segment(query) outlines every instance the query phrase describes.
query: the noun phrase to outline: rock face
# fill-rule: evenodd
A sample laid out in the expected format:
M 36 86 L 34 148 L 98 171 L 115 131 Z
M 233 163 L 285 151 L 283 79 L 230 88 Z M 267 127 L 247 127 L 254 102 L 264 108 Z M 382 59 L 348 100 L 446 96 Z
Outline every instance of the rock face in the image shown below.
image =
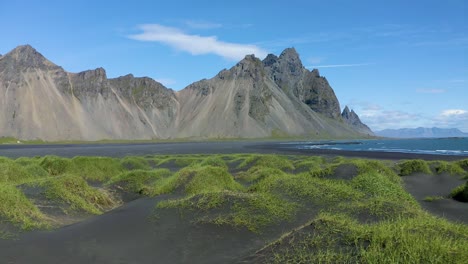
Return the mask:
M 313 110 L 326 116 L 337 119 L 340 115 L 340 107 L 339 102 L 333 90 L 326 79 L 320 75 L 317 69 L 310 71 L 304 68 L 298 54 L 294 48 L 288 48 L 282 52 L 279 58 L 270 53 L 264 60 L 263 63 L 268 74 L 271 79 L 288 95 L 296 98 L 307 105 Z
M 358 137 L 369 132 L 341 117 L 339 102 L 325 78 L 320 76 L 317 70 L 308 71 L 303 66 L 295 49 L 286 49 L 279 57 L 270 54 L 262 62 L 251 54 L 228 70 L 223 70 L 212 79 L 195 82 L 177 93 L 150 78 L 135 78 L 132 74 L 112 79 L 107 78 L 105 70 L 101 68 L 71 74 L 49 61 L 29 45 L 18 47 L 0 58 L 0 136 L 12 136 L 20 139 L 67 140 L 183 138 L 209 138 L 291 136 L 336 137 Z
M 361 121 L 359 117 L 354 111 L 349 109 L 347 105 L 343 111 L 341 115 L 344 121 L 349 125 L 358 131 L 363 134 L 371 135 L 375 135 L 374 134 L 368 126 L 361 122 Z

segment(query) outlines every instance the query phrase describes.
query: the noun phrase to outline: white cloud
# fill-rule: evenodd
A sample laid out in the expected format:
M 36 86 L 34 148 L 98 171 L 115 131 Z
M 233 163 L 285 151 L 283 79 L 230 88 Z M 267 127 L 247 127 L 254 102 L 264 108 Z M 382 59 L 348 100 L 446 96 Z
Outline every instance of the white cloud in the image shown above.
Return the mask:
M 345 67 L 354 67 L 363 66 L 372 65 L 372 63 L 361 63 L 357 64 L 343 64 L 325 65 L 317 65 L 309 66 L 306 68 L 328 68 Z
M 227 59 L 234 60 L 239 60 L 244 59 L 245 55 L 254 54 L 259 58 L 263 58 L 267 55 L 267 51 L 255 45 L 231 43 L 218 40 L 216 36 L 204 36 L 187 34 L 176 28 L 163 26 L 158 24 L 147 24 L 139 26 L 139 29 L 143 31 L 142 33 L 127 36 L 132 39 L 141 41 L 160 42 L 179 50 L 185 51 L 193 55 L 215 54 Z
M 458 128 L 465 132 L 468 132 L 468 112 L 467 110 L 459 109 L 446 109 L 448 110 L 443 110 L 439 115 L 434 118 L 434 121 L 442 127 L 451 128 Z
M 203 21 L 198 21 L 188 20 L 184 23 L 189 27 L 195 29 L 210 29 L 221 28 L 223 25 L 219 23 L 215 23 Z
M 448 117 L 452 117 L 463 116 L 468 115 L 468 111 L 460 109 L 450 109 L 442 111 L 441 116 Z
M 444 93 L 447 91 L 443 89 L 417 89 L 416 91 L 419 93 L 433 94 L 437 94 Z
M 176 83 L 177 83 L 176 80 L 168 78 L 157 78 L 154 80 L 162 84 L 167 87 L 168 86 L 172 85 Z

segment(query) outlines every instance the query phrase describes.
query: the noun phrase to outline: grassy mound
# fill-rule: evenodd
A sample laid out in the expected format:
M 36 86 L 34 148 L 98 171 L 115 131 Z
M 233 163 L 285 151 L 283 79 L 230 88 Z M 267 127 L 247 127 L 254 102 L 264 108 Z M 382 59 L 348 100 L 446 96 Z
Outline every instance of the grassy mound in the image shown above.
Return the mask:
M 468 201 L 468 182 L 464 183 L 466 184 L 461 185 L 456 188 L 451 192 L 450 197 L 458 201 L 467 203 Z
M 436 172 L 438 174 L 446 172 L 452 175 L 459 175 L 461 176 L 467 174 L 465 170 L 460 166 L 459 162 L 452 162 L 440 161 L 436 161 L 431 163 L 431 165 L 433 165 Z
M 288 157 L 275 155 L 253 155 L 251 156 L 246 158 L 243 162 L 238 165 L 238 168 L 245 168 L 249 166 L 261 166 L 270 168 L 274 168 L 282 170 L 294 170 L 295 168 L 294 164 L 293 163 Z
M 64 173 L 68 171 L 72 165 L 72 163 L 70 159 L 63 158 L 55 156 L 44 156 L 46 157 L 42 158 L 39 164 L 43 168 L 51 175 L 59 175 Z
M 188 195 L 194 195 L 202 193 L 229 190 L 233 191 L 242 189 L 242 186 L 234 180 L 234 179 L 225 168 L 219 167 L 195 165 L 193 166 L 185 167 L 164 181 L 155 186 L 153 194 L 170 193 L 179 190 Z
M 175 208 L 184 209 L 196 212 L 196 221 L 199 223 L 209 223 L 219 225 L 226 225 L 240 228 L 244 227 L 253 232 L 258 232 L 266 226 L 278 223 L 292 218 L 297 208 L 295 204 L 266 193 L 250 193 L 226 191 L 218 191 L 216 192 L 209 192 L 187 197 L 182 199 L 168 200 L 158 203 L 157 208 Z
M 114 201 L 110 194 L 102 190 L 98 190 L 89 186 L 85 180 L 78 176 L 70 174 L 66 174 L 43 183 L 43 186 L 46 188 L 45 195 L 48 199 L 60 201 L 68 205 L 68 207 L 61 208 L 67 213 L 71 211 L 84 211 L 93 214 L 100 214 L 105 210 L 116 205 L 116 201 Z
M 420 172 L 428 174 L 432 174 L 432 173 L 426 161 L 422 160 L 409 160 L 403 162 L 398 165 L 399 169 L 399 175 L 404 176 L 406 176 L 416 172 Z
M 284 236 L 283 238 L 265 248 L 256 254 L 255 263 L 464 263 L 468 256 L 467 226 L 453 224 L 441 219 L 426 215 L 416 218 L 411 218 L 388 222 L 381 222 L 373 224 L 361 224 L 348 216 L 341 214 L 322 213 L 308 225 Z
M 0 218 L 6 220 L 15 225 L 25 230 L 41 228 L 45 228 L 49 227 L 48 218 L 43 214 L 40 211 L 31 201 L 29 201 L 23 193 L 13 185 L 7 185 L 0 183 Z
M 122 172 L 124 168 L 122 164 L 116 159 L 104 157 L 76 157 L 71 159 L 72 167 L 71 169 L 72 173 L 80 176 L 87 180 L 104 182 L 108 180 L 112 177 Z M 122 162 L 128 165 L 130 163 L 127 159 L 126 162 Z
M 141 170 L 135 170 L 121 173 L 111 178 L 106 184 L 108 186 L 117 186 L 122 189 L 128 192 L 137 193 L 144 195 L 148 195 L 152 193 L 152 189 L 155 182 L 161 179 L 171 176 L 171 172 L 166 169 L 157 169 L 149 171 Z
M 143 170 L 147 170 L 151 169 L 148 160 L 142 157 L 129 156 L 127 157 L 126 157 L 121 160 L 121 164 L 125 169 L 130 170 L 138 170 L 136 169 Z

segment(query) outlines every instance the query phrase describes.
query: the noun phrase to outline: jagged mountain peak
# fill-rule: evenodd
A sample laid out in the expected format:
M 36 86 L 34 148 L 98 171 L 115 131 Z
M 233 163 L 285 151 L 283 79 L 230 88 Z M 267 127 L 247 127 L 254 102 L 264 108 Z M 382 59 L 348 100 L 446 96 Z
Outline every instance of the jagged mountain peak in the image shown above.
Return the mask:
M 0 101 L 9 102 L 0 106 L 0 113 L 8 113 L 0 121 L 1 135 L 27 139 L 39 138 L 48 140 L 79 139 L 90 140 L 120 138 L 135 139 L 191 137 L 203 138 L 218 137 L 268 137 L 274 135 L 314 135 L 357 136 L 359 130 L 344 122 L 340 115 L 339 103 L 327 81 L 316 70 L 311 72 L 304 68 L 297 52 L 294 48 L 285 49 L 279 56 L 269 54 L 263 61 L 253 55 L 248 55 L 232 67 L 221 71 L 214 78 L 201 80 L 176 93 L 149 77 L 135 77 L 131 74 L 109 79 L 103 67 L 76 73 L 70 73 L 51 63 L 32 47 L 26 45 L 19 47 L 0 58 Z M 41 115 L 31 117 L 30 113 L 41 113 Z
M 5 63 L 9 66 L 17 70 L 21 70 L 31 68 L 46 68 L 59 67 L 54 64 L 48 60 L 40 53 L 30 45 L 20 45 L 0 58 Z
M 368 126 L 363 123 L 353 109 L 351 109 L 347 106 L 345 106 L 341 115 L 341 116 L 345 122 L 346 123 L 354 128 L 364 134 L 372 135 L 374 134 Z

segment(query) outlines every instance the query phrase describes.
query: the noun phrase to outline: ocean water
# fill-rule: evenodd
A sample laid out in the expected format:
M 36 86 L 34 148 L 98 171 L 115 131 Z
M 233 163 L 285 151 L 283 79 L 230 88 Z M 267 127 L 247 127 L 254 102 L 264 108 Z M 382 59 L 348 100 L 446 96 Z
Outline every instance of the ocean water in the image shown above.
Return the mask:
M 297 142 L 293 143 L 295 147 L 302 149 L 329 149 L 338 150 L 361 151 L 395 152 L 406 153 L 439 154 L 437 155 L 451 155 L 468 156 L 468 138 L 441 138 L 437 139 L 395 139 L 373 140 L 320 141 Z

